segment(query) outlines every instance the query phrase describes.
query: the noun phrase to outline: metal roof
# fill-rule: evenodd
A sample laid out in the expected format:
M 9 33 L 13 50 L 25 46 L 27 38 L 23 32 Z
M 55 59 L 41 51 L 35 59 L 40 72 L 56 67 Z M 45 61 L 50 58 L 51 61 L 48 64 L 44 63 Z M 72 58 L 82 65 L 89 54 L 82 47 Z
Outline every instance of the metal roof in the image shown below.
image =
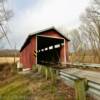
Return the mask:
M 34 36 L 39 35 L 44 32 L 47 32 L 52 30 L 57 32 L 60 36 L 64 38 L 68 41 L 70 41 L 67 37 L 62 34 L 60 34 L 62 33 L 58 31 L 58 30 L 53 27 L 51 28 L 50 28 L 43 30 L 33 33 L 32 33 L 29 35 L 28 36 L 25 41 L 20 50 L 20 52 L 23 50 L 26 45 L 28 45 L 28 43 L 30 43 L 31 38 Z

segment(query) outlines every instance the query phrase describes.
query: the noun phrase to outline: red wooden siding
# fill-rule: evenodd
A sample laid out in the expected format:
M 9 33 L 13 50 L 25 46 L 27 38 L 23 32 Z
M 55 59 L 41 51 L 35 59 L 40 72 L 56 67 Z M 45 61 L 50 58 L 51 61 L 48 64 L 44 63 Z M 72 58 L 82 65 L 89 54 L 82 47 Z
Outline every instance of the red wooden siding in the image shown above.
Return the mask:
M 69 61 L 69 57 L 68 46 L 68 41 L 65 40 L 65 46 L 66 58 L 67 63 Z
M 20 53 L 20 62 L 23 64 L 24 68 L 30 68 L 31 69 L 33 64 L 36 64 L 36 56 L 34 55 L 34 51 L 36 51 L 36 35 L 33 35 L 33 36 L 30 41 L 24 48 Z M 55 31 L 51 30 L 52 31 L 43 32 L 40 34 L 38 35 L 42 35 L 49 36 L 55 38 L 61 38 L 65 40 L 64 41 L 64 46 L 61 47 L 60 52 L 60 59 L 62 63 L 66 63 L 67 60 L 68 62 L 68 41 L 65 39 L 63 38 L 65 37 L 63 37 Z
M 24 68 L 32 68 L 32 65 L 35 64 L 36 64 L 36 57 L 34 56 L 34 52 L 36 49 L 36 38 L 34 36 L 31 40 L 31 42 L 24 48 L 20 54 L 20 62 L 23 64 Z

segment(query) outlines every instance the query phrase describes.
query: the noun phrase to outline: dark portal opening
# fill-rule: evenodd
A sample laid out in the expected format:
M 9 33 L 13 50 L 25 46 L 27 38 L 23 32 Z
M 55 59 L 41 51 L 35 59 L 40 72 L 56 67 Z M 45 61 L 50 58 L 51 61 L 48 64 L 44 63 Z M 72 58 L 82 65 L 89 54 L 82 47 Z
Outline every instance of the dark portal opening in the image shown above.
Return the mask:
M 57 38 L 53 38 L 45 36 L 37 36 L 37 64 L 59 64 L 60 62 L 60 50 L 62 45 L 64 45 L 64 39 Z

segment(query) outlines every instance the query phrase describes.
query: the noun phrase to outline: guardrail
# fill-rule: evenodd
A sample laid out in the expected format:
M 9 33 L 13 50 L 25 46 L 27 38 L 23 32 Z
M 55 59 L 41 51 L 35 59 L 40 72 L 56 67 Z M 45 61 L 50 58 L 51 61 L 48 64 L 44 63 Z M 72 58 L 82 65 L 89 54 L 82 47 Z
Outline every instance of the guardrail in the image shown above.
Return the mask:
M 80 67 L 91 67 L 100 68 L 100 64 L 96 64 L 84 63 L 67 63 L 67 65 Z
M 87 93 L 95 97 L 96 98 L 98 99 L 96 100 L 100 100 L 100 83 L 97 83 L 93 81 L 87 80 L 87 82 L 88 88 Z M 74 81 L 80 78 L 80 77 L 69 74 L 65 73 L 61 71 L 58 73 L 60 74 L 60 78 L 64 80 L 65 82 L 66 83 L 73 87 L 74 85 Z

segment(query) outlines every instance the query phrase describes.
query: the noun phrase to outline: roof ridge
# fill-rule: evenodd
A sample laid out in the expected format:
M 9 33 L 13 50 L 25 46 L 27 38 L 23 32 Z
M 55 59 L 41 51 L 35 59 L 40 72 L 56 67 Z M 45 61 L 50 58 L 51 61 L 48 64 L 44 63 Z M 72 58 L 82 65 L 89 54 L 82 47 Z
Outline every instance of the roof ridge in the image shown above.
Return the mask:
M 53 27 L 42 30 L 38 31 L 39 32 L 34 32 L 34 34 L 29 34 L 21 48 L 20 50 L 21 52 L 24 47 L 26 43 L 29 39 L 30 38 L 35 35 L 48 31 L 53 30 L 57 32 L 59 33 L 57 34 L 59 34 L 68 41 L 70 41 L 64 34 L 60 34 L 62 33 L 58 31 L 60 30 L 56 29 L 53 25 Z

